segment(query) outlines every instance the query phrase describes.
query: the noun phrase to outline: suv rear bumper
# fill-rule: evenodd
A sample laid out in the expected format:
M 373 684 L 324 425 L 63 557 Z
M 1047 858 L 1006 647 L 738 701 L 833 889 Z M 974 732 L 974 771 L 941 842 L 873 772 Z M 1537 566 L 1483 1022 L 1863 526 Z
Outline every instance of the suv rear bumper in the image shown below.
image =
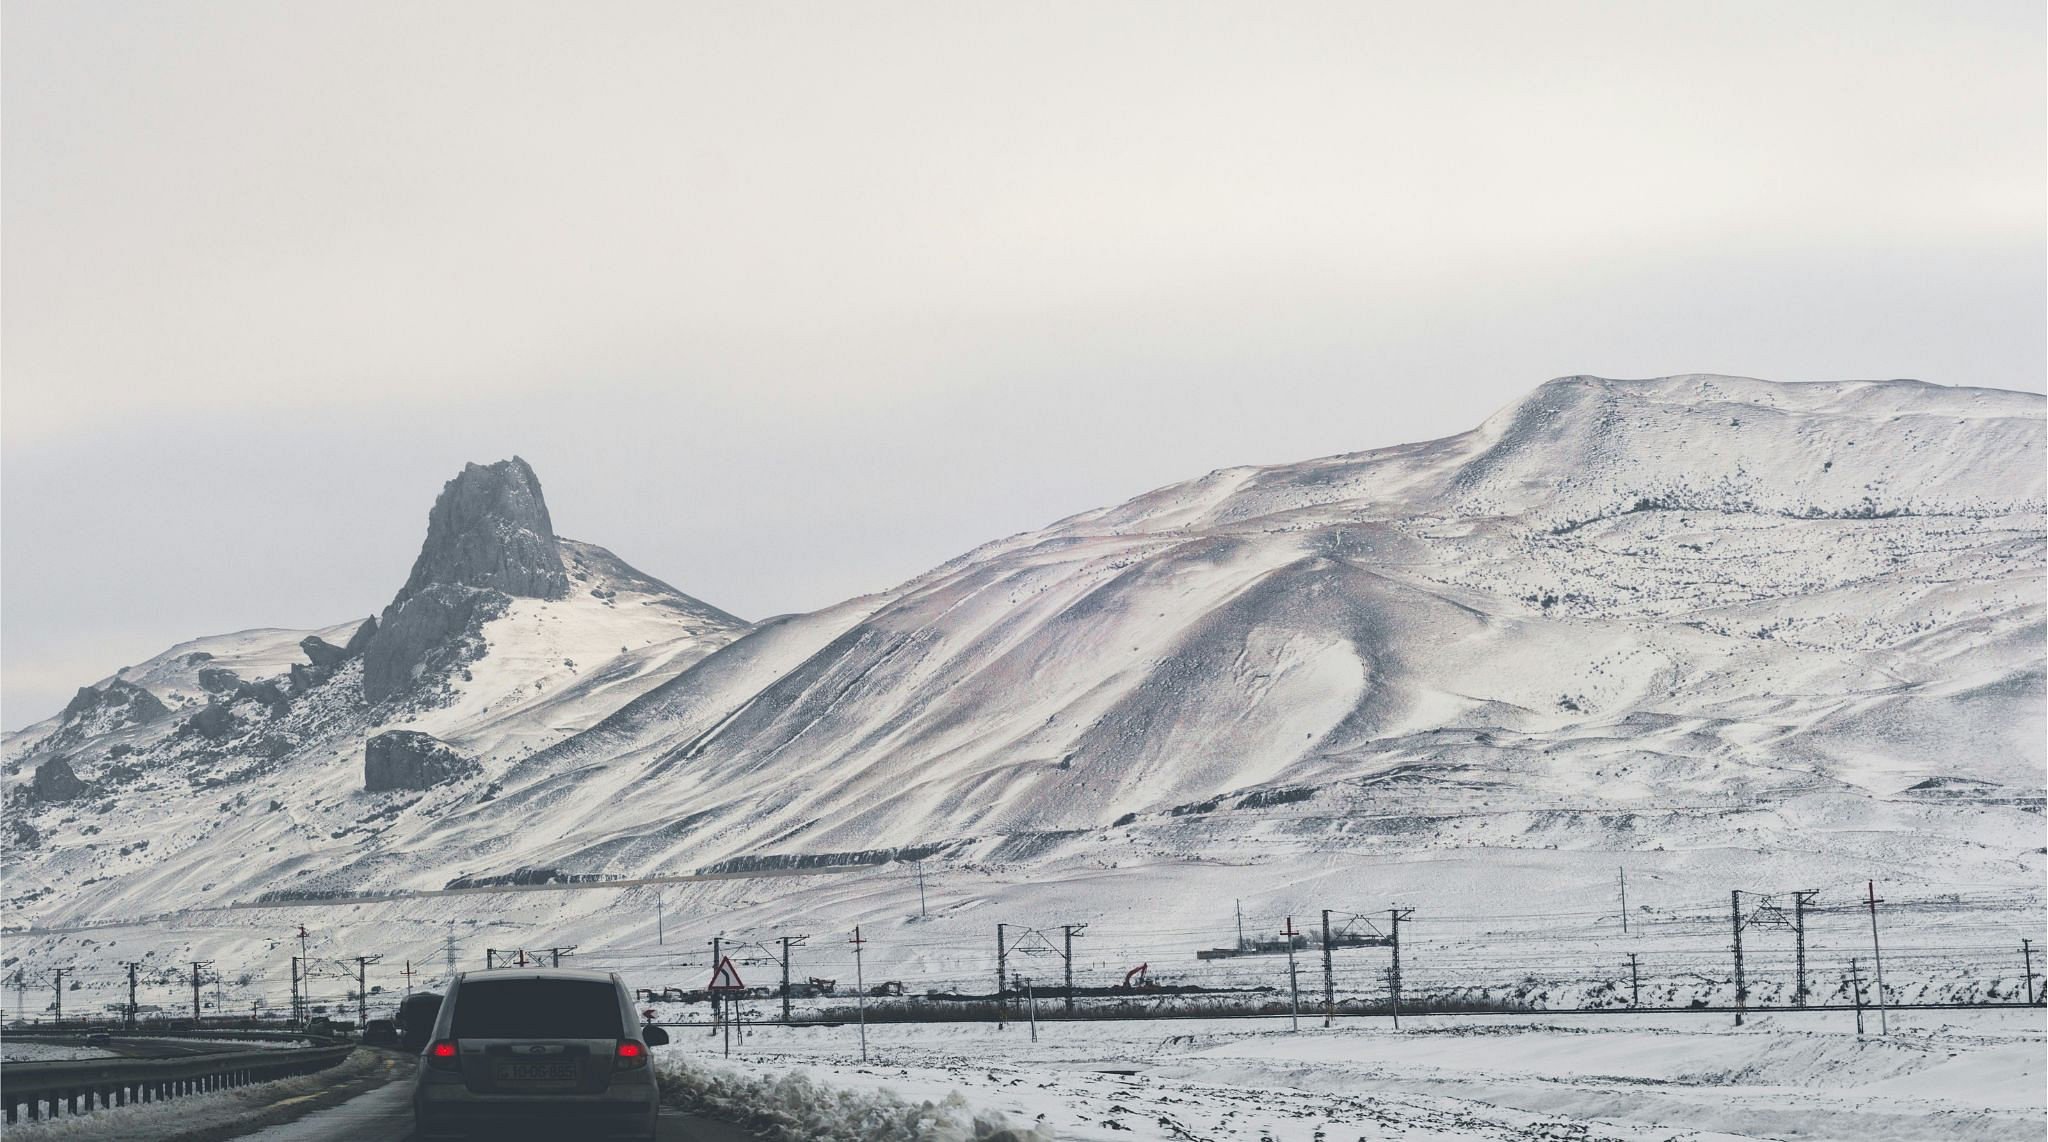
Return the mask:
M 416 1124 L 421 1139 L 462 1138 L 478 1132 L 491 1137 L 514 1137 L 536 1132 L 555 1138 L 617 1138 L 648 1139 L 654 1135 L 659 1095 L 652 1083 L 615 1088 L 601 1095 L 482 1095 L 455 1084 L 421 1085 L 414 1097 Z

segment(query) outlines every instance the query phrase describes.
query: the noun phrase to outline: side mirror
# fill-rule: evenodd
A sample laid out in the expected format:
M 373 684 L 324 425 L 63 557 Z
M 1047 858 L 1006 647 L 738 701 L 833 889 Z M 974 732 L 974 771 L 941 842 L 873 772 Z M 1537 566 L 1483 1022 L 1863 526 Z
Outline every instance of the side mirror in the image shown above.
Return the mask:
M 645 1043 L 650 1047 L 663 1046 L 669 1044 L 670 1038 L 665 1029 L 658 1025 L 649 1024 L 642 1027 L 642 1035 Z

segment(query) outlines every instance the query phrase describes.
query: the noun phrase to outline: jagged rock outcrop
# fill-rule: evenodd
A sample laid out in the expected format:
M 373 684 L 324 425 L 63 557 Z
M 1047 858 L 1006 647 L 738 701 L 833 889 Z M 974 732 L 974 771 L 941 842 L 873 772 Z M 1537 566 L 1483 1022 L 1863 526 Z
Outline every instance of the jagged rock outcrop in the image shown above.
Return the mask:
M 116 678 L 103 688 L 81 687 L 61 715 L 68 724 L 94 720 L 103 729 L 119 724 L 138 724 L 169 714 L 169 709 L 148 690 Z
M 504 612 L 510 600 L 503 592 L 453 585 L 434 585 L 387 610 L 385 619 L 364 657 L 362 686 L 365 698 L 376 703 L 408 690 L 427 677 L 439 677 L 482 653 L 481 625 Z
M 281 713 L 287 709 L 290 699 L 274 682 L 267 680 L 262 681 L 238 683 L 233 692 L 234 700 L 252 700 L 266 707 L 271 714 Z
M 227 736 L 240 726 L 240 722 L 226 706 L 209 703 L 185 720 L 179 727 L 178 731 L 181 735 L 194 734 L 212 741 L 217 741 Z
M 41 801 L 56 802 L 73 800 L 87 792 L 88 786 L 74 773 L 65 757 L 55 757 L 39 764 L 34 772 L 31 787 L 34 796 Z
M 478 764 L 431 735 L 415 731 L 394 730 L 381 733 L 369 739 L 365 745 L 364 789 L 370 793 L 405 789 L 424 790 L 464 779 L 480 772 Z
M 372 615 L 362 623 L 346 643 L 344 650 L 346 656 L 353 657 L 364 653 L 378 629 L 377 619 Z
M 324 675 L 329 674 L 348 659 L 349 653 L 342 648 L 334 646 L 316 635 L 310 635 L 300 641 L 300 647 L 306 654 L 314 669 Z
M 407 691 L 431 677 L 436 679 L 481 652 L 480 625 L 504 611 L 511 597 L 561 598 L 569 592 L 569 580 L 537 477 L 523 459 L 517 457 L 488 465 L 470 464 L 444 487 L 430 512 L 428 534 L 408 580 L 366 638 L 362 691 L 369 701 L 380 702 Z
M 435 584 L 454 584 L 499 590 L 516 597 L 563 598 L 569 588 L 561 554 L 537 477 L 527 463 L 518 456 L 488 465 L 468 464 L 459 475 L 447 483 L 430 511 L 427 537 L 406 584 L 394 601 L 394 607 Z
M 232 693 L 243 680 L 232 670 L 216 667 L 204 667 L 199 670 L 197 677 L 200 687 L 210 693 Z

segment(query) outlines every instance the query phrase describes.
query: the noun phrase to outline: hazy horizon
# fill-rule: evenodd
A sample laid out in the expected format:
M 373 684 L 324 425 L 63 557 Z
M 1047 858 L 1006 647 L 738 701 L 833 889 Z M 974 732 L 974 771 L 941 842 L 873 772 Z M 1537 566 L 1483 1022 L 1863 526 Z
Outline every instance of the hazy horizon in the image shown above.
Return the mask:
M 466 462 L 524 455 L 540 475 L 557 528 L 746 619 L 815 608 L 892 585 L 979 544 L 1221 467 L 1290 461 L 1456 434 L 1553 376 L 1717 372 L 1779 380 L 1896 379 L 2044 391 L 2044 16 L 2038 4 L 1405 5 L 607 5 L 604 19 L 554 4 L 8 3 L 4 7 L 4 404 L 0 536 L 6 729 L 52 714 L 77 687 L 194 637 L 256 626 L 322 626 L 382 609 L 416 555 L 433 495 Z

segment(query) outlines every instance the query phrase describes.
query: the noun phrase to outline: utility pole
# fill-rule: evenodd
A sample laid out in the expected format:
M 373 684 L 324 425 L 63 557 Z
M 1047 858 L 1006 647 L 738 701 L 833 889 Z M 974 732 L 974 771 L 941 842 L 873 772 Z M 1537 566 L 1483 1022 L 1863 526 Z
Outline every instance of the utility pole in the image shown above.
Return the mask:
M 1631 951 L 1628 955 L 1631 984 L 1631 1007 L 1640 1007 L 1640 998 L 1638 954 Z
M 1391 951 L 1391 963 L 1389 971 L 1389 983 L 1390 1005 L 1394 1029 L 1399 1030 L 1402 971 L 1400 951 L 1400 922 L 1412 914 L 1413 909 L 1390 908 L 1390 930 L 1389 943 Z
M 75 969 L 67 968 L 54 968 L 53 973 L 54 1010 L 53 1021 L 60 1026 L 62 1022 L 62 987 L 64 976 L 71 973 Z M 195 984 L 195 1013 L 197 1005 Z
M 412 978 L 415 974 L 415 970 L 411 968 L 409 959 L 404 962 L 404 969 L 402 973 L 405 979 L 405 997 L 409 1000 L 412 990 Z
M 1859 961 L 1853 957 L 1850 962 L 1850 970 L 1857 1029 L 1859 1038 L 1865 1033 L 1863 989 Z
M 920 897 L 920 920 L 928 919 L 926 892 L 926 883 L 922 866 L 923 861 L 914 861 Z
M 1073 971 L 1073 941 L 1075 936 L 1085 931 L 1088 925 L 1084 923 L 1063 925 L 1065 974 L 1065 1011 L 1071 1017 L 1075 1009 Z
M 1626 890 L 1626 881 L 1625 866 L 1617 869 L 1619 878 L 1619 897 L 1622 928 L 1625 935 L 1629 933 L 1629 923 Z
M 2023 937 L 2022 948 L 2024 967 L 2025 972 L 2024 976 L 2026 1000 L 2030 1006 L 2035 1002 L 2033 982 L 2035 974 L 2031 966 L 2031 940 Z
M 778 938 L 781 945 L 781 979 L 782 1017 L 785 1024 L 790 1023 L 792 1019 L 791 1000 L 790 949 L 792 945 L 804 943 L 806 936 L 784 936 Z
M 201 1019 L 201 972 L 204 967 L 212 965 L 213 961 L 191 961 L 190 965 L 192 970 L 191 978 L 193 1018 L 196 1024 Z
M 716 1029 L 724 1024 L 725 1011 L 720 992 L 712 991 L 710 995 L 714 1019 L 714 1036 L 718 1033 Z M 722 934 L 712 938 L 709 942 L 713 950 L 712 963 L 715 975 L 723 961 L 722 944 Z
M 1246 949 L 1244 933 L 1241 899 L 1234 901 L 1236 917 L 1237 939 L 1237 950 L 1242 951 Z
M 1744 1024 L 1746 993 L 1742 941 L 1742 923 L 1740 899 L 1741 890 L 1732 890 L 1731 895 L 1731 918 L 1733 937 L 1735 1004 L 1734 1024 L 1739 1027 Z
M 1321 914 L 1322 944 L 1322 960 L 1325 1006 L 1325 1029 L 1333 1027 L 1334 1019 L 1334 991 L 1331 930 L 1330 925 L 1331 909 L 1322 909 Z
M 575 945 L 560 947 L 552 947 L 546 950 L 550 957 L 550 966 L 557 968 L 561 966 L 561 960 L 563 956 L 573 953 Z
M 1880 1020 L 1880 1034 L 1888 1034 L 1887 999 L 1883 982 L 1882 965 L 1877 918 L 1877 904 L 1884 902 L 1874 894 L 1874 881 L 1867 881 L 1867 902 L 1871 921 L 1875 992 Z
M 1819 890 L 1798 890 L 1794 892 L 1795 974 L 1794 1007 L 1805 1008 L 1808 1004 L 1809 993 L 1807 983 L 1805 913 Z
M 304 1021 L 301 991 L 300 970 L 300 958 L 294 955 L 291 959 L 291 1004 L 292 1016 L 294 1025 L 302 1025 Z
M 861 1055 L 864 1064 L 867 1060 L 867 1042 L 865 1034 L 865 997 L 864 978 L 862 966 L 862 954 L 866 941 L 861 937 L 859 925 L 855 927 L 851 941 L 856 958 L 856 979 L 857 1007 L 859 1015 L 859 1032 Z
M 445 953 L 447 982 L 451 985 L 457 973 L 457 948 L 456 925 L 455 921 L 451 920 L 446 923 L 448 929 Z
M 127 969 L 128 981 L 128 1001 L 125 1018 L 125 1026 L 132 1030 L 136 1024 L 138 1006 L 137 1001 L 137 974 L 140 964 L 136 962 L 129 962 L 124 965 Z
M 358 1025 L 359 1029 L 367 1025 L 367 1004 L 366 965 L 381 961 L 381 955 L 371 956 L 359 956 L 355 957 L 358 967 L 358 988 L 357 993 L 359 1014 Z
M 495 960 L 496 950 L 493 948 L 487 948 L 486 952 L 487 956 L 487 970 L 495 970 Z
M 1287 919 L 1283 934 L 1287 950 L 1290 985 L 1292 1030 L 1299 1032 L 1299 994 L 1294 941 L 1297 934 L 1293 928 L 1290 915 Z
M 665 946 L 665 922 L 664 907 L 665 889 L 657 887 L 657 946 Z
M 1003 1030 L 1006 1025 L 1005 989 L 1007 974 L 1006 925 L 998 922 L 997 933 L 996 1003 L 998 1030 Z

